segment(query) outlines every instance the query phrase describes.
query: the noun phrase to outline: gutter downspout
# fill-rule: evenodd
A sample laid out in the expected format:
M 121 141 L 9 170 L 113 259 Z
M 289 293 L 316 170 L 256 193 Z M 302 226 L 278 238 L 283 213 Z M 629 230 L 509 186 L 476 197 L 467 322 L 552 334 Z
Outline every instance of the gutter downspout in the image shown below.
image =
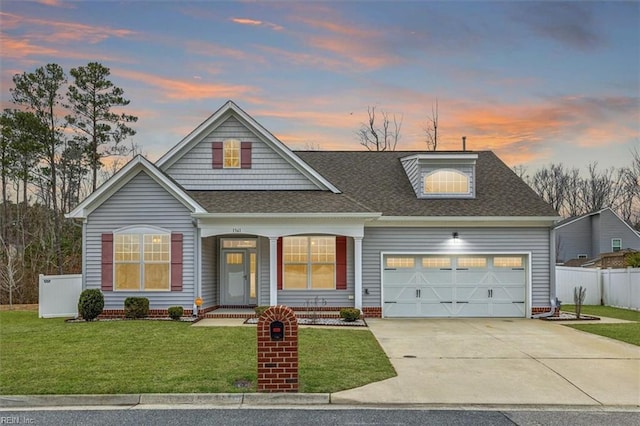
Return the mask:
M 537 314 L 531 317 L 535 319 L 549 317 L 555 314 L 556 309 L 560 309 L 561 304 L 556 295 L 556 273 L 555 269 L 556 259 L 556 242 L 555 228 L 550 228 L 549 249 L 549 263 L 550 271 L 549 275 L 550 283 L 550 295 L 551 297 L 550 302 L 551 304 L 550 311 Z
M 555 299 L 551 299 L 551 304 L 550 311 L 537 314 L 532 316 L 533 319 L 536 319 L 549 317 L 554 315 L 556 310 L 556 306 L 559 310 L 561 303 L 556 297 Z

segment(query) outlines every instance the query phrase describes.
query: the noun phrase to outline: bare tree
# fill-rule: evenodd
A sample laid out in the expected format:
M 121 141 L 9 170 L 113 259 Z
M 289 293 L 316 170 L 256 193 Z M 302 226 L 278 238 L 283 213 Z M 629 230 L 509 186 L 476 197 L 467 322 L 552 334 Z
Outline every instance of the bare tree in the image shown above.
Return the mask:
M 2 250 L 2 255 L 0 255 L 0 288 L 4 291 L 8 293 L 8 305 L 13 307 L 15 291 L 19 291 L 24 274 L 24 260 L 15 245 L 8 244 L 4 238 L 0 235 L 0 247 Z
M 428 151 L 436 151 L 438 143 L 438 129 L 439 121 L 438 114 L 438 102 L 437 97 L 435 102 L 432 106 L 431 116 L 427 117 L 427 122 L 424 128 L 425 135 L 426 139 L 425 139 Z
M 398 142 L 400 138 L 400 133 L 402 125 L 402 114 L 398 118 L 394 113 L 391 118 L 388 113 L 384 111 L 380 111 L 382 122 L 376 122 L 376 107 L 367 107 L 368 117 L 368 123 L 363 123 L 357 133 L 361 145 L 372 151 L 395 151 Z
M 537 193 L 557 211 L 560 211 L 564 203 L 566 192 L 566 176 L 563 164 L 551 164 L 550 168 L 544 168 L 537 171 L 532 178 L 530 185 Z
M 612 168 L 606 169 L 600 172 L 597 167 L 597 161 L 588 165 L 588 177 L 582 181 L 581 201 L 586 212 L 598 211 L 609 206 L 615 210 L 617 207 L 616 203 L 619 199 L 622 192 L 621 188 L 625 170 Z

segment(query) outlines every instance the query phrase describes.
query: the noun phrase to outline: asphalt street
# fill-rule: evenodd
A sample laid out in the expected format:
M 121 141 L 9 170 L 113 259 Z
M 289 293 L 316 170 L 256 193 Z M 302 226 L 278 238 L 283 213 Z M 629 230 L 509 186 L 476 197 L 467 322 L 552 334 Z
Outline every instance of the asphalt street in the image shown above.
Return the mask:
M 485 426 L 517 425 L 521 426 L 536 425 L 569 425 L 596 426 L 606 425 L 615 426 L 638 425 L 639 411 L 559 410 L 531 410 L 527 411 L 456 409 L 445 410 L 423 409 L 373 409 L 367 408 L 317 409 L 308 409 L 299 407 L 283 408 L 213 408 L 185 407 L 153 408 L 149 407 L 88 409 L 70 408 L 59 408 L 44 410 L 0 410 L 0 424 L 29 425 L 76 425 L 91 426 L 152 425 L 156 426 L 181 424 L 198 425 L 241 425 L 245 426 L 284 425 L 421 425 L 443 425 L 460 426 L 464 425 Z

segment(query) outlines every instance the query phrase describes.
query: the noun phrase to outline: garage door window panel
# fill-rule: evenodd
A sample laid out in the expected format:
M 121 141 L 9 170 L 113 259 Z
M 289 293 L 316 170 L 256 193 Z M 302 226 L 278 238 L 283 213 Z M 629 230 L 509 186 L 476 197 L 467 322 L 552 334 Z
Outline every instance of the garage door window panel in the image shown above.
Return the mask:
M 387 257 L 385 267 L 388 268 L 397 268 L 395 269 L 404 268 L 415 268 L 415 257 Z
M 523 258 L 520 256 L 503 256 L 501 257 L 494 257 L 493 262 L 493 266 L 497 268 L 523 268 Z
M 429 269 L 447 269 L 451 268 L 451 257 L 422 257 L 422 267 Z

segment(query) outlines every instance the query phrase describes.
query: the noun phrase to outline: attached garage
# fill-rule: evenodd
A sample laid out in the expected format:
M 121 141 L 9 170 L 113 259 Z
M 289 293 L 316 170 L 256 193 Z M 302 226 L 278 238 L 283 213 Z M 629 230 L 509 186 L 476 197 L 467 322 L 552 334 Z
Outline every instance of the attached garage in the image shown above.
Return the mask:
M 383 263 L 383 277 L 382 281 L 383 317 L 526 317 L 526 309 L 528 254 L 384 254 L 382 259 Z

